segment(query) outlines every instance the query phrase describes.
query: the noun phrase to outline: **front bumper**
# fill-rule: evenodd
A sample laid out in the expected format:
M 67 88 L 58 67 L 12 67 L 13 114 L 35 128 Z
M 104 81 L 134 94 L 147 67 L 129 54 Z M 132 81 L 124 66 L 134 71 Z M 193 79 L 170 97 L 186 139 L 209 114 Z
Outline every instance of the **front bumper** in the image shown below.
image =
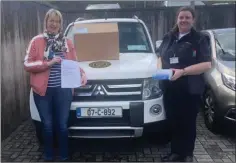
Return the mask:
M 143 101 L 134 101 L 130 102 L 126 101 L 110 102 L 72 102 L 69 120 L 69 137 L 78 138 L 113 138 L 136 137 L 141 137 L 148 126 L 148 124 L 159 124 L 165 120 L 165 112 L 162 101 L 162 97 L 160 98 L 151 100 Z M 76 107 L 111 107 L 113 106 L 119 106 L 123 108 L 123 116 L 120 118 L 76 118 Z M 158 115 L 155 115 L 150 112 L 151 107 L 156 104 L 160 105 L 162 109 L 161 110 Z M 159 129 L 155 127 L 150 129 L 150 126 L 147 131 L 155 131 Z M 160 127 L 161 130 L 165 127 Z
M 215 91 L 214 95 L 216 99 L 217 107 L 217 111 L 216 113 L 218 117 L 223 116 L 223 118 L 227 121 L 231 122 L 236 123 L 236 112 L 235 91 L 232 90 L 228 88 L 222 84 L 223 85 L 219 85 L 216 92 Z

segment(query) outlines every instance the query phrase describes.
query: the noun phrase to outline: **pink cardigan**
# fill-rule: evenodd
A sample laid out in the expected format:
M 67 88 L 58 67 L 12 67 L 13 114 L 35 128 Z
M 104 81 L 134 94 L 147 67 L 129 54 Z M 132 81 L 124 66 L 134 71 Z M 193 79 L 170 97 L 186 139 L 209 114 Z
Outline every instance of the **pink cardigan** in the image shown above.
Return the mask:
M 34 92 L 42 96 L 44 96 L 46 93 L 50 70 L 50 68 L 47 64 L 48 61 L 44 60 L 44 51 L 46 44 L 44 43 L 46 43 L 44 39 L 43 34 L 42 34 L 35 36 L 30 42 L 27 51 L 24 62 L 24 69 L 28 72 L 30 72 L 30 84 Z M 73 44 L 71 40 L 67 39 L 66 39 L 68 47 L 68 50 L 65 55 L 65 59 L 67 59 L 76 61 L 77 59 L 76 53 Z M 83 73 L 85 72 L 81 69 L 80 68 L 82 74 Z

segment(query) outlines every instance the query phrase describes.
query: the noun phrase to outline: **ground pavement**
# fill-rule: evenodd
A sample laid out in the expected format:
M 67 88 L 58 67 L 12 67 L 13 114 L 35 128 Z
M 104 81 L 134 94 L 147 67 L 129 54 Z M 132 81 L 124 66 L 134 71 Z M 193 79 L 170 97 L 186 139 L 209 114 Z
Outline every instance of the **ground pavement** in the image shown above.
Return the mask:
M 86 162 L 84 161 L 93 162 L 97 161 L 100 162 L 110 162 L 115 161 L 128 162 L 160 162 L 160 157 L 170 151 L 170 144 L 162 145 L 154 140 L 152 140 L 145 138 L 131 140 L 130 139 L 100 140 L 71 140 L 70 143 L 71 154 L 74 161 L 79 162 Z M 197 131 L 197 137 L 195 149 L 194 154 L 194 162 L 235 162 L 235 139 L 230 136 L 225 136 L 221 134 L 216 135 L 207 130 L 204 124 L 203 119 L 200 114 L 198 118 Z M 42 162 L 43 148 L 39 146 L 35 135 L 34 128 L 30 120 L 28 120 L 19 126 L 7 139 L 2 142 L 1 153 L 1 162 L 15 161 L 20 162 Z

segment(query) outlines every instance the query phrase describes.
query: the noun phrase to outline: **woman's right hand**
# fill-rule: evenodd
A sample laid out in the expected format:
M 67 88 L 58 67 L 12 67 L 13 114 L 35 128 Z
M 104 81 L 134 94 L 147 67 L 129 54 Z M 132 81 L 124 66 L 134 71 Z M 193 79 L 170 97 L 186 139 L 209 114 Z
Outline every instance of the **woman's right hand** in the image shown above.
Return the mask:
M 182 69 L 171 69 L 174 71 L 174 75 L 172 76 L 171 81 L 174 81 L 178 79 L 184 75 L 184 70 Z
M 48 65 L 51 66 L 57 63 L 61 63 L 62 59 L 61 57 L 54 57 L 50 62 L 49 60 Z

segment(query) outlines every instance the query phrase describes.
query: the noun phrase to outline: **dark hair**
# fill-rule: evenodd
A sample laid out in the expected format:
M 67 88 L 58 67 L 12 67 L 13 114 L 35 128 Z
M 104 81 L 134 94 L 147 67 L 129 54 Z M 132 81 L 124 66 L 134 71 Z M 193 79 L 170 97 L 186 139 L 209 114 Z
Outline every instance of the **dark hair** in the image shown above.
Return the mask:
M 189 11 L 192 15 L 193 18 L 195 18 L 196 14 L 195 15 L 195 10 L 190 6 L 185 6 L 180 8 L 179 8 L 176 14 L 176 20 L 178 17 L 180 12 L 185 11 Z M 177 32 L 178 31 L 178 27 L 176 23 L 172 29 L 172 32 Z

